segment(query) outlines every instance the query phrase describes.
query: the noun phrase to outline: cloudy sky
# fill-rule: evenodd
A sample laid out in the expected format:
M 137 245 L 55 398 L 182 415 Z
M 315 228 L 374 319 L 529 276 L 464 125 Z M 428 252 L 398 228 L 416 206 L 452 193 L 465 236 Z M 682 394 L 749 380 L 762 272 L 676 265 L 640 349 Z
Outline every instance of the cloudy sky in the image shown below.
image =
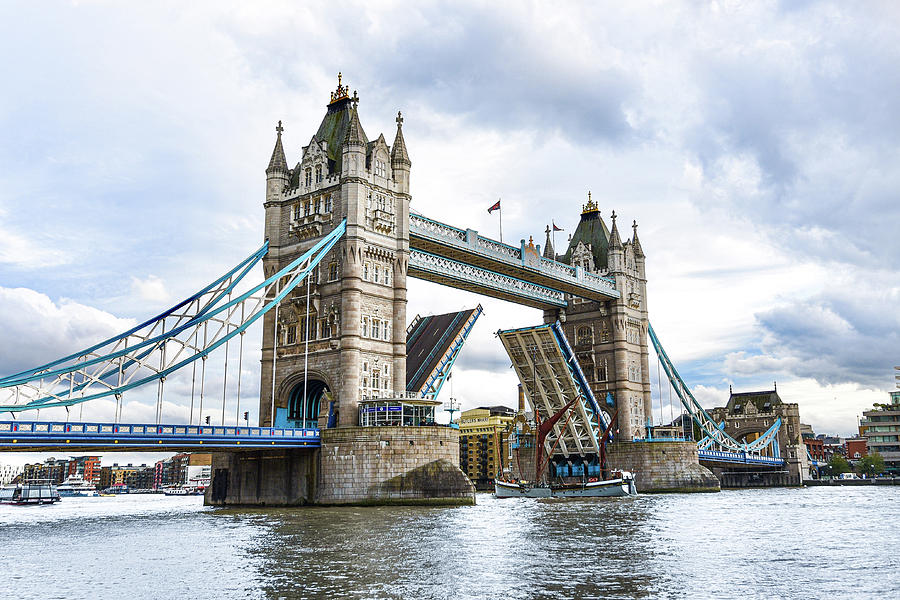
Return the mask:
M 900 11 L 895 3 L 723 2 L 574 3 L 470 2 L 408 6 L 398 2 L 123 3 L 85 2 L 0 3 L 0 373 L 10 373 L 90 344 L 158 311 L 193 292 L 257 248 L 263 237 L 264 170 L 273 146 L 275 121 L 284 120 L 287 158 L 293 165 L 319 124 L 338 70 L 359 94 L 361 119 L 369 137 L 393 138 L 396 111 L 400 108 L 412 163 L 413 209 L 440 220 L 496 236 L 498 220 L 485 209 L 502 196 L 505 240 L 542 236 L 551 219 L 571 233 L 589 189 L 606 219 L 614 208 L 627 224 L 636 218 L 647 259 L 650 319 L 684 378 L 708 407 L 725 403 L 730 383 L 740 390 L 770 388 L 775 380 L 783 400 L 800 403 L 802 418 L 820 432 L 850 434 L 861 412 L 893 387 L 893 366 L 900 363 L 900 117 Z M 453 393 L 466 406 L 515 402 L 514 377 L 493 330 L 540 322 L 540 312 L 414 281 L 410 286 L 410 317 L 483 304 L 486 312 L 457 364 Z M 186 382 L 174 382 L 164 415 L 173 421 L 188 418 Z M 153 420 L 152 400 L 139 393 L 126 398 L 125 420 Z M 245 361 L 243 403 L 258 390 L 258 360 Z M 112 404 L 84 407 L 84 418 L 109 419 Z

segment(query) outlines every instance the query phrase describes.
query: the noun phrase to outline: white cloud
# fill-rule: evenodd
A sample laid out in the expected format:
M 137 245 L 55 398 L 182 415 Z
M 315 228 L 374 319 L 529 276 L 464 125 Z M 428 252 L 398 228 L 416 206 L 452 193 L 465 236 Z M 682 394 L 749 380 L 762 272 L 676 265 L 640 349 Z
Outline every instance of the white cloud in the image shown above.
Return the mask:
M 164 282 L 158 277 L 154 275 L 150 275 L 143 279 L 131 276 L 131 286 L 132 292 L 140 301 L 162 303 L 170 300 L 170 295 L 165 286 Z

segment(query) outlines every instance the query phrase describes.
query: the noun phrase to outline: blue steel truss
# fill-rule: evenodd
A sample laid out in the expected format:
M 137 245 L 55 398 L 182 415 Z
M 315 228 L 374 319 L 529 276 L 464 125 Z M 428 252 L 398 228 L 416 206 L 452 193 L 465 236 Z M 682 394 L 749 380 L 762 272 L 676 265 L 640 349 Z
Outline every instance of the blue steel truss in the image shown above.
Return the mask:
M 0 412 L 14 412 L 55 407 L 65 407 L 109 396 L 120 397 L 123 392 L 156 381 L 164 383 L 167 375 L 200 359 L 205 360 L 209 353 L 245 332 L 247 328 L 282 301 L 293 289 L 307 277 L 346 231 L 345 220 L 312 248 L 264 281 L 232 299 L 236 287 L 268 250 L 265 245 L 225 275 L 174 307 L 124 333 L 79 352 L 39 367 L 0 379 Z
M 777 434 L 781 426 L 781 419 L 776 419 L 775 423 L 757 439 L 749 443 L 738 441 L 724 431 L 724 425 L 715 421 L 698 402 L 678 373 L 662 346 L 652 327 L 648 323 L 648 333 L 661 364 L 676 394 L 692 420 L 700 429 L 704 436 L 698 443 L 698 452 L 720 452 L 758 456 L 767 454 L 774 460 L 781 461 L 777 439 Z

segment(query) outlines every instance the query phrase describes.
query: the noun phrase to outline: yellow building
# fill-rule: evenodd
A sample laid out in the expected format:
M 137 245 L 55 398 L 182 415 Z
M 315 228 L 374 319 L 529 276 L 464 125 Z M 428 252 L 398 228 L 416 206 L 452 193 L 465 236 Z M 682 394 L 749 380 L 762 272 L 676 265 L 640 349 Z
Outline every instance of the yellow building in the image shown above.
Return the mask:
M 475 485 L 477 489 L 492 489 L 493 481 L 498 472 L 502 470 L 509 452 L 507 437 L 507 430 L 515 415 L 514 410 L 504 406 L 494 406 L 490 407 L 481 407 L 462 412 L 459 420 L 460 432 L 460 467 Z

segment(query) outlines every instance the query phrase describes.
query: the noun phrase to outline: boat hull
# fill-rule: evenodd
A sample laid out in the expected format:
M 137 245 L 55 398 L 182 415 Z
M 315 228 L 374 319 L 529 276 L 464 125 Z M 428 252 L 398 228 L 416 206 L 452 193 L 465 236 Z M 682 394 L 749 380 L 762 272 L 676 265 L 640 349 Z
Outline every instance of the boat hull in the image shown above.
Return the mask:
M 534 498 L 584 498 L 637 496 L 633 478 L 626 477 L 609 480 L 587 483 L 575 486 L 549 486 L 545 487 L 539 486 L 535 487 L 523 484 L 495 481 L 495 497 L 500 498 L 511 498 L 515 497 Z

